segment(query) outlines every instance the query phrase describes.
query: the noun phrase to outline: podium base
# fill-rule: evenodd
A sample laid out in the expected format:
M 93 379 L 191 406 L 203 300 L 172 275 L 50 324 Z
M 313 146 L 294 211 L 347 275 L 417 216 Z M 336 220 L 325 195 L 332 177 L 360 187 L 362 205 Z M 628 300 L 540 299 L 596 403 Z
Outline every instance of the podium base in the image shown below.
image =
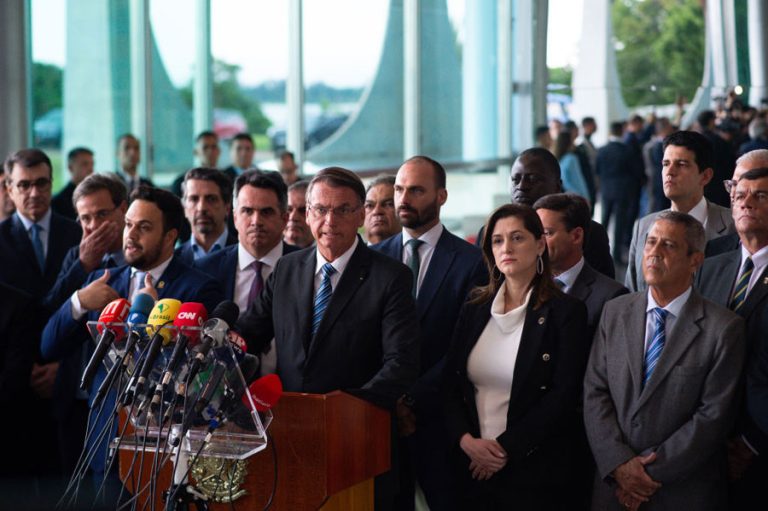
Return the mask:
M 319 509 L 322 511 L 346 511 L 350 510 L 361 511 L 374 511 L 374 479 L 371 478 L 340 492 L 330 496 L 326 503 Z

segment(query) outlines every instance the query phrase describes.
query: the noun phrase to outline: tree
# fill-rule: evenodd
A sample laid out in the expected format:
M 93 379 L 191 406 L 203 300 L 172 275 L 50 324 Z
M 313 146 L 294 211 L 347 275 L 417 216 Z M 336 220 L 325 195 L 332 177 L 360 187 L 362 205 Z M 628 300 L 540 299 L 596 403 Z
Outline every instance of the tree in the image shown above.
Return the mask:
M 62 107 L 63 101 L 63 73 L 61 68 L 51 64 L 37 63 L 33 63 L 32 72 L 32 100 L 33 116 L 35 119 L 53 109 Z
M 704 65 L 704 15 L 699 0 L 618 0 L 613 3 L 612 14 L 616 51 L 617 64 L 623 95 L 628 106 L 651 104 L 673 103 L 679 94 L 691 99 L 701 82 Z

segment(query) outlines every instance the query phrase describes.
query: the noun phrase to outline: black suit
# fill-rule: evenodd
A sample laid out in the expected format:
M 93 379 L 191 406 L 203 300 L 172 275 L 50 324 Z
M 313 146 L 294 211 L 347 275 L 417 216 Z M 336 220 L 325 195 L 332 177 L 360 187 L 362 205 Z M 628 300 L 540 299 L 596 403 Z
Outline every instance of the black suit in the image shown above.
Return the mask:
M 464 491 L 460 491 L 461 509 L 491 509 L 546 510 L 553 503 L 569 499 L 563 492 L 573 474 L 574 464 L 573 442 L 580 422 L 578 404 L 589 348 L 586 332 L 586 307 L 577 300 L 560 293 L 535 309 L 533 295 L 527 309 L 516 359 L 507 415 L 506 430 L 496 438 L 507 454 L 507 464 L 487 481 L 470 480 L 469 459 L 459 447 L 459 441 L 466 432 L 477 438 L 481 435 L 475 397 L 475 388 L 467 374 L 467 361 L 480 336 L 491 318 L 491 301 L 481 304 L 466 304 L 459 317 L 446 365 L 446 410 L 447 426 L 458 473 L 463 475 Z
M 567 289 L 567 294 L 583 302 L 587 308 L 588 317 L 587 322 L 589 340 L 591 342 L 599 322 L 603 307 L 607 301 L 629 292 L 626 288 L 615 280 L 608 278 L 604 275 L 594 270 L 589 264 L 585 262 L 584 266 L 571 287 Z
M 69 181 L 66 186 L 57 193 L 51 200 L 51 209 L 61 215 L 72 220 L 77 220 L 77 213 L 72 203 L 73 193 L 76 187 L 76 185 L 71 181 Z
M 175 249 L 175 256 L 181 260 L 186 264 L 190 266 L 193 266 L 195 262 L 194 251 L 190 238 Z M 221 249 L 238 244 L 238 234 L 236 230 L 232 229 L 228 229 L 228 234 L 225 243 L 225 247 L 221 247 Z M 214 254 L 208 254 L 209 257 Z
M 286 391 L 324 393 L 339 389 L 351 392 L 392 410 L 396 401 L 414 382 L 418 374 L 418 325 L 414 302 L 411 295 L 412 277 L 407 267 L 371 250 L 358 238 L 358 245 L 335 288 L 316 335 L 312 338 L 311 327 L 314 305 L 314 284 L 316 261 L 316 248 L 309 248 L 283 256 L 278 262 L 260 296 L 238 322 L 251 352 L 260 352 L 274 337 L 277 354 L 277 372 Z
M 739 236 L 737 232 L 734 232 L 709 240 L 706 245 L 705 252 L 705 257 L 709 258 L 720 254 L 738 249 L 741 244 Z

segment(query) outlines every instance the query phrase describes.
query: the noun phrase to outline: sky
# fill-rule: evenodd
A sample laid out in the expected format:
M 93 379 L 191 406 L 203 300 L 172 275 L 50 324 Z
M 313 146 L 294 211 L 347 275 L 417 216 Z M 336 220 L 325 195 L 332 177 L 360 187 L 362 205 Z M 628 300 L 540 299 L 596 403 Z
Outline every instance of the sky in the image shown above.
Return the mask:
M 389 0 L 304 0 L 304 82 L 310 84 L 321 81 L 334 86 L 360 87 L 366 85 L 375 71 L 380 54 L 387 20 Z M 240 83 L 252 86 L 265 81 L 284 79 L 288 71 L 288 0 L 211 0 L 211 47 L 214 57 L 241 66 Z M 179 86 L 188 83 L 193 72 L 195 50 L 194 29 L 194 10 L 188 0 L 150 0 L 150 19 L 161 56 L 173 82 Z M 63 65 L 65 61 L 66 35 L 66 0 L 32 0 L 33 61 Z M 583 0 L 550 0 L 547 65 L 551 67 L 577 64 Z M 461 38 L 464 10 L 474 2 L 491 0 L 447 0 L 449 15 Z

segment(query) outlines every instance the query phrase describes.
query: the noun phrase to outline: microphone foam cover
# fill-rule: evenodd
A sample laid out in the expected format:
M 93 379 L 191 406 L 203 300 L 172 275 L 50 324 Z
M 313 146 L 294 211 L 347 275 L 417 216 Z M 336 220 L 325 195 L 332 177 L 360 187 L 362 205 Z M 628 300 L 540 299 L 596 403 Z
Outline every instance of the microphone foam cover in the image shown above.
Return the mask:
M 167 298 L 157 301 L 148 318 L 147 335 L 153 336 L 158 330 L 163 340 L 163 344 L 168 344 L 174 335 L 172 329 L 160 329 L 164 325 L 170 325 L 176 317 L 181 306 L 181 301 L 174 299 Z
M 149 294 L 143 293 L 139 293 L 134 298 L 127 320 L 128 323 L 137 324 L 141 324 L 146 323 L 149 315 L 155 304 L 155 300 Z
M 131 307 L 130 302 L 122 297 L 118 299 L 114 300 L 105 306 L 98 319 L 99 323 L 122 323 L 126 321 Z M 118 328 L 113 330 L 117 339 L 121 339 L 125 334 L 125 328 Z M 100 324 L 96 326 L 99 334 L 102 334 L 105 326 Z
M 177 328 L 190 327 L 201 328 L 208 318 L 207 310 L 202 303 L 194 302 L 184 302 L 181 306 L 172 324 Z M 200 335 L 200 330 L 189 329 L 185 329 L 184 334 L 188 336 L 190 342 L 198 340 Z
M 234 325 L 239 315 L 239 307 L 233 301 L 225 300 L 218 304 L 214 309 L 210 316 L 212 318 L 218 318 L 227 323 L 230 327 Z
M 279 377 L 275 374 L 268 374 L 256 380 L 250 385 L 248 390 L 253 401 L 256 407 L 257 411 L 263 412 L 275 406 L 281 397 L 283 390 L 282 383 Z M 250 406 L 248 398 L 248 394 L 244 394 L 242 400 L 246 406 Z

